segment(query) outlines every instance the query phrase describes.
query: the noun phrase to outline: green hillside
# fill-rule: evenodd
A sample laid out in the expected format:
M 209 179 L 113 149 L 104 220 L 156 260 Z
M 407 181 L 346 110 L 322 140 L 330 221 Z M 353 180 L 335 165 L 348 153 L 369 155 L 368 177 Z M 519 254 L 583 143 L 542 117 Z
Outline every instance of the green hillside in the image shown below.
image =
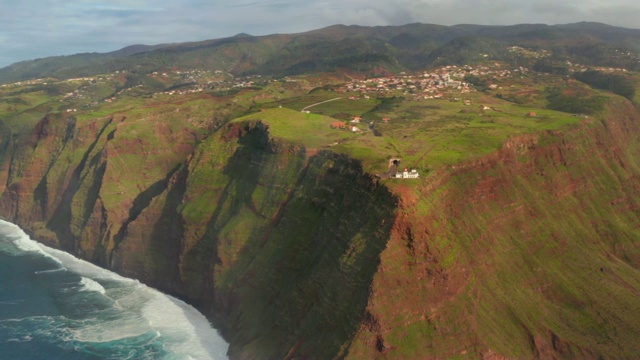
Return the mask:
M 188 70 L 203 69 L 216 69 L 237 75 L 262 74 L 283 76 L 313 72 L 334 71 L 337 67 L 369 74 L 379 74 L 383 71 L 397 72 L 441 65 L 462 64 L 484 59 L 499 60 L 521 65 L 530 65 L 530 59 L 505 51 L 509 46 L 522 46 L 535 51 L 546 50 L 565 60 L 591 65 L 638 68 L 640 32 L 596 23 L 579 23 L 566 25 L 529 25 L 495 26 L 459 25 L 450 27 L 426 24 L 411 24 L 400 26 L 373 27 L 351 26 L 334 26 L 299 34 L 256 36 L 241 34 L 234 37 L 190 43 L 130 47 L 106 54 L 80 54 L 25 61 L 0 69 L 0 84 L 46 77 L 64 79 L 89 76 L 126 70 L 141 74 L 174 69 Z
M 615 57 L 591 57 L 591 46 L 613 53 L 634 41 L 637 31 L 583 23 L 562 26 L 522 25 L 507 27 L 464 25 L 450 27 L 416 24 L 397 27 L 336 26 L 301 34 L 254 37 L 247 35 L 196 43 L 131 48 L 105 58 L 96 53 L 22 63 L 0 70 L 9 83 L 0 85 L 0 216 L 24 227 L 34 238 L 185 300 L 203 312 L 230 344 L 229 357 L 236 359 L 635 359 L 640 352 L 640 201 L 640 114 L 637 103 L 640 75 L 624 63 L 635 56 L 630 51 Z M 39 79 L 13 82 L 29 75 Z M 402 178 L 404 169 L 415 177 Z

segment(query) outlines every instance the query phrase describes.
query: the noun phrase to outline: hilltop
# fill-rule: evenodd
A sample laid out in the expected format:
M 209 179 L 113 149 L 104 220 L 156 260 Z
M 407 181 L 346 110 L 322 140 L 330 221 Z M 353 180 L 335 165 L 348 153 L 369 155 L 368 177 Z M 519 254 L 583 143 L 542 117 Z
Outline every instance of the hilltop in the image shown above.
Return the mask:
M 332 71 L 339 67 L 372 75 L 385 72 L 414 71 L 439 65 L 462 65 L 483 60 L 505 61 L 513 65 L 532 66 L 540 57 L 542 53 L 553 54 L 552 59 L 560 62 L 569 61 L 592 65 L 638 69 L 640 31 L 601 24 L 584 22 L 574 24 L 560 25 L 528 24 L 508 26 L 491 26 L 469 25 L 444 26 L 418 23 L 399 26 L 381 26 L 373 27 L 337 25 L 304 33 L 260 36 L 241 34 L 233 37 L 196 42 L 147 46 L 138 45 L 103 54 L 92 53 L 46 58 L 16 63 L 0 70 L 0 84 L 49 77 L 64 79 L 82 77 L 125 70 L 143 74 L 176 69 L 185 70 L 217 69 L 238 76 L 261 74 L 283 76 L 313 72 Z M 517 52 L 505 51 L 508 46 L 522 47 L 531 51 Z
M 639 32 L 598 24 L 584 23 L 560 26 L 526 25 L 507 27 L 464 25 L 449 27 L 415 24 L 398 27 L 331 27 L 302 34 L 256 37 L 246 34 L 206 42 L 130 48 L 116 55 L 91 54 L 26 62 L 1 70 L 15 79 L 0 86 L 0 216 L 21 225 L 37 239 L 188 301 L 203 312 L 230 343 L 230 358 L 474 359 L 575 358 L 633 358 L 639 353 L 640 233 L 640 161 L 637 54 L 629 49 Z M 62 65 L 72 58 L 78 66 Z

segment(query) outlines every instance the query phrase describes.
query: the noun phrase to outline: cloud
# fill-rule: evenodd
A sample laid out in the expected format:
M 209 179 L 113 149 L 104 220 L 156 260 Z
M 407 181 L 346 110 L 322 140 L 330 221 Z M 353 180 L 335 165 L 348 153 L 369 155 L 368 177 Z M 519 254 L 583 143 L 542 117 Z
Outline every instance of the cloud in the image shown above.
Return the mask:
M 521 23 L 544 23 L 553 24 L 583 21 L 597 21 L 615 25 L 638 28 L 637 19 L 640 15 L 640 6 L 631 0 L 608 0 L 605 4 L 599 0 L 578 0 L 570 2 L 560 2 L 553 0 L 419 0 L 323 0 L 316 2 L 301 0 L 242 0 L 233 2 L 213 0 L 4 0 L 0 4 L 0 67 L 24 59 L 81 52 L 103 52 L 115 50 L 133 44 L 153 44 L 202 40 L 230 36 L 242 32 L 258 35 L 301 32 L 335 24 L 384 25 L 396 25 L 417 22 L 451 25 L 463 23 L 505 25 Z

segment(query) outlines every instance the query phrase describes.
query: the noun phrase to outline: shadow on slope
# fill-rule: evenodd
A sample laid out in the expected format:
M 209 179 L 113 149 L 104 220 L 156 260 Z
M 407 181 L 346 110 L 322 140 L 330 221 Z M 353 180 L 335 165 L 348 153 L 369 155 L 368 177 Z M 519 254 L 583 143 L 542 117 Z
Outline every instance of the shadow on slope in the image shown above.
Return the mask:
M 288 148 L 269 139 L 266 128 L 256 127 L 239 138 L 239 146 L 227 162 L 223 172 L 229 179 L 219 194 L 204 236 L 183 258 L 183 276 L 193 285 L 205 283 L 197 289 L 192 288 L 193 302 L 215 314 L 217 325 L 231 344 L 230 355 L 244 358 L 283 358 L 294 355 L 327 358 L 343 355 L 349 340 L 363 319 L 371 282 L 378 265 L 380 252 L 385 248 L 393 222 L 396 199 L 386 188 L 378 186 L 369 175 L 364 174 L 359 162 L 337 154 L 322 151 L 307 160 L 302 148 Z M 197 300 L 209 297 L 215 292 L 216 304 L 207 304 Z

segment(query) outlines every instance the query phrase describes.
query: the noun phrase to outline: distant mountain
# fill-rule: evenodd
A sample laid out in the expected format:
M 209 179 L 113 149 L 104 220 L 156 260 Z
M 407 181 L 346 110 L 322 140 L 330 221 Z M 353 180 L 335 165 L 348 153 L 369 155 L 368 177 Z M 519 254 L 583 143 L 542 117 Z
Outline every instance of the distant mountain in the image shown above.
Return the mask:
M 569 60 L 590 65 L 615 66 L 637 69 L 640 49 L 640 30 L 621 28 L 598 23 L 583 22 L 563 25 L 525 24 L 509 26 L 458 25 L 450 26 L 417 23 L 399 26 L 377 26 L 373 27 L 337 25 L 303 33 L 260 36 L 241 34 L 232 37 L 196 42 L 150 46 L 134 45 L 109 53 L 89 53 L 66 56 L 60 56 L 21 62 L 0 69 L 0 82 L 4 83 L 44 77 L 68 78 L 127 70 L 143 73 L 173 68 L 188 69 L 208 68 L 224 70 L 238 75 L 255 73 L 281 75 L 326 71 L 341 67 L 363 72 L 414 70 L 447 63 L 456 64 L 489 60 L 516 61 L 522 64 L 533 61 L 506 51 L 508 46 L 520 46 L 535 50 L 546 50 L 558 60 Z
M 66 56 L 57 56 L 19 62 L 0 69 L 0 82 L 4 83 L 44 77 L 48 77 L 69 78 L 79 76 L 94 75 L 98 69 L 102 69 L 104 64 L 115 60 L 129 57 L 138 54 L 155 50 L 168 45 L 157 45 L 153 46 L 143 45 L 132 45 L 116 51 L 105 53 L 84 53 Z

